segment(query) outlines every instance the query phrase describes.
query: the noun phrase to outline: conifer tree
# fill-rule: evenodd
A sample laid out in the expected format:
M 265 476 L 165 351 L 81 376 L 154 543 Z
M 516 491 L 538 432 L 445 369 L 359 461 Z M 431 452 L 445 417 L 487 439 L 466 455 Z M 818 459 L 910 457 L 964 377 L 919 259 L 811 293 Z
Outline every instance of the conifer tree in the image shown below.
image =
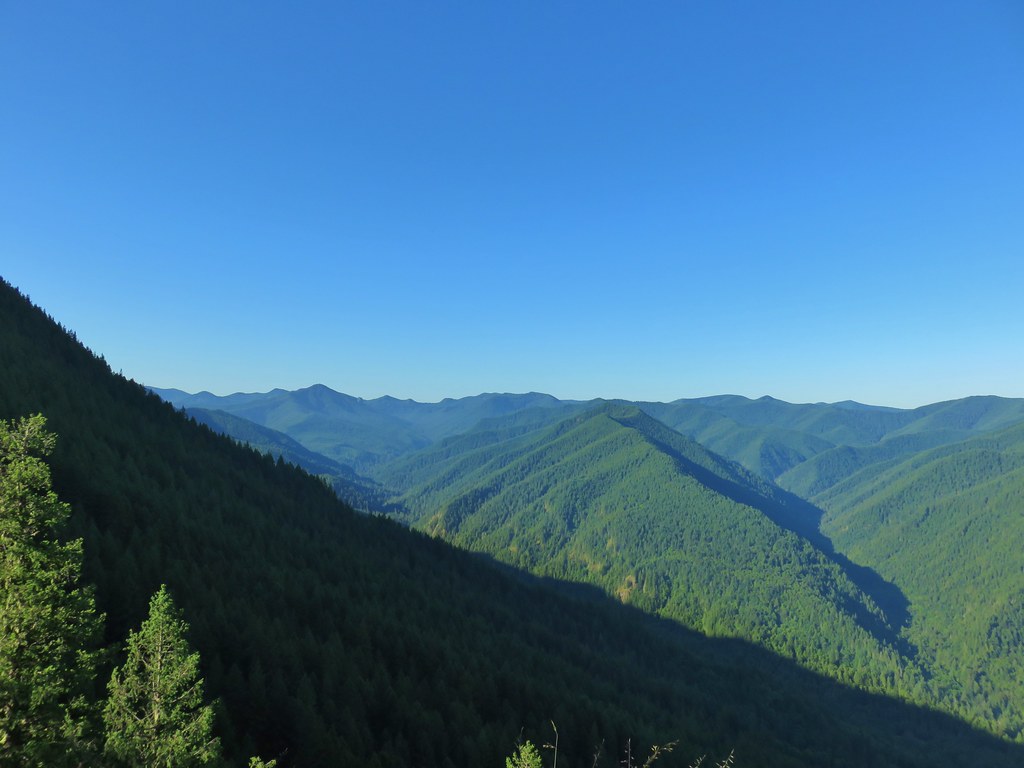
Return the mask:
M 75 766 L 89 763 L 92 705 L 89 698 L 95 674 L 97 644 L 101 620 L 96 613 L 91 589 L 81 586 L 82 541 L 61 542 L 57 535 L 70 514 L 70 506 L 60 501 L 51 488 L 50 469 L 43 459 L 54 448 L 55 436 L 45 430 L 45 417 L 37 415 L 10 422 L 0 420 L 0 764 L 22 766 Z
M 518 746 L 512 756 L 506 758 L 506 768 L 542 768 L 542 761 L 540 753 L 534 745 L 528 740 Z
M 203 681 L 199 674 L 199 655 L 191 650 L 185 636 L 188 628 L 166 587 L 162 586 L 150 601 L 149 615 L 138 631 L 129 632 L 126 664 L 114 670 L 108 687 L 109 697 L 103 713 L 107 753 L 131 768 L 189 768 L 218 762 L 220 758 L 220 740 L 213 736 L 214 709 L 204 702 Z

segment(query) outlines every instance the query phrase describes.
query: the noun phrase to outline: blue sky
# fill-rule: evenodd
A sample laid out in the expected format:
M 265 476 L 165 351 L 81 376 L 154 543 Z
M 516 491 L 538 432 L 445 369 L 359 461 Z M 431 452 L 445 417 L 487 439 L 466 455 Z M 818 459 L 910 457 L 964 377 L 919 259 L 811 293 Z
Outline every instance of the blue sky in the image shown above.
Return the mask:
M 350 3 L 5 3 L 0 9 L 0 272 L 120 371 L 148 385 L 225 393 L 324 384 L 351 394 L 435 400 L 493 391 L 545 391 L 564 398 L 615 397 L 664 400 L 729 392 L 806 402 L 849 399 L 905 407 L 972 394 L 1024 395 L 1024 6 L 1017 2 L 806 2 Z

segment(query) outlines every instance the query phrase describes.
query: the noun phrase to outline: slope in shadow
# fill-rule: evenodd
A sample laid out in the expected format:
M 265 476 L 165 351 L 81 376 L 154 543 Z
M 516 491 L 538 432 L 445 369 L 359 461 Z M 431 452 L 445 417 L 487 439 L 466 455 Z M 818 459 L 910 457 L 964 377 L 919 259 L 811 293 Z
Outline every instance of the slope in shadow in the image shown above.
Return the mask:
M 772 742 L 778 740 L 800 746 L 789 755 L 793 766 L 821 764 L 807 758 L 820 743 L 816 729 L 827 729 L 832 742 L 826 748 L 828 765 L 890 765 L 894 766 L 933 765 L 995 765 L 1024 758 L 1024 746 L 1003 740 L 951 715 L 894 698 L 854 688 L 807 669 L 756 644 L 738 638 L 710 638 L 671 619 L 660 617 L 610 598 L 601 588 L 578 582 L 531 574 L 483 553 L 471 553 L 517 581 L 591 605 L 622 626 L 631 627 L 638 637 L 657 637 L 671 644 L 680 656 L 668 656 L 655 663 L 667 672 L 683 660 L 689 685 L 702 692 L 718 711 L 716 717 L 729 721 L 737 736 L 735 753 L 757 763 L 756 739 Z M 738 702 L 774 700 L 773 709 L 759 711 L 757 722 L 750 721 Z M 726 689 L 709 687 L 730 679 L 738 667 L 743 670 Z M 832 720 L 841 721 L 847 733 L 837 738 Z M 799 703 L 787 698 L 791 691 L 799 691 Z M 894 739 L 880 748 L 878 740 L 885 742 L 895 733 Z M 767 691 L 774 687 L 781 693 L 776 697 Z
M 650 434 L 645 434 L 646 439 L 675 461 L 679 470 L 733 501 L 759 510 L 779 526 L 804 538 L 842 569 L 853 584 L 872 599 L 885 615 L 885 621 L 856 604 L 844 606 L 867 631 L 898 649 L 901 653 L 911 658 L 916 657 L 916 650 L 899 632 L 910 622 L 909 602 L 897 585 L 887 581 L 872 569 L 852 562 L 844 555 L 836 551 L 831 540 L 819 528 L 824 511 L 797 496 L 771 486 L 768 496 L 722 477 L 692 461 L 670 445 Z

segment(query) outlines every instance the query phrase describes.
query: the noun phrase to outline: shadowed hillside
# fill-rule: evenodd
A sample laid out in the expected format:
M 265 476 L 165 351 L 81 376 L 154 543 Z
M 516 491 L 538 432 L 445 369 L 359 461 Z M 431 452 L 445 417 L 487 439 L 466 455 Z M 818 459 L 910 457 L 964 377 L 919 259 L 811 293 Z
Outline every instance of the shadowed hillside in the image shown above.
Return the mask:
M 937 682 L 950 692 L 963 715 L 993 723 L 1002 731 L 1017 737 L 1024 727 L 1024 665 L 1019 654 L 1024 643 L 1024 497 L 1024 424 L 923 452 L 900 461 L 871 465 L 819 495 L 820 502 L 829 512 L 823 525 L 850 556 L 871 566 L 899 585 L 913 602 L 914 616 L 908 635 L 944 671 Z
M 287 435 L 226 412 L 199 408 L 190 408 L 186 410 L 190 417 L 219 433 L 230 437 L 257 450 L 296 465 L 329 484 L 340 498 L 357 509 L 367 511 L 386 511 L 387 507 L 384 490 L 373 481 L 357 474 L 352 468 L 309 450 Z

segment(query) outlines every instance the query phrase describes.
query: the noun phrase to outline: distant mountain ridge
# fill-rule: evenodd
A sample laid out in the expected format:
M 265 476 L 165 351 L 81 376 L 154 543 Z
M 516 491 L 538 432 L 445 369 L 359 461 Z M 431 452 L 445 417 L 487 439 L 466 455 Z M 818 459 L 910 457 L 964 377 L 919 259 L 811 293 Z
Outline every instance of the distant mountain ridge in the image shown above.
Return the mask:
M 824 481 L 806 469 L 787 478 L 787 473 L 829 451 L 871 447 L 891 438 L 917 435 L 904 443 L 910 449 L 945 444 L 1024 421 L 1024 399 L 979 396 L 903 409 L 844 401 L 837 403 L 792 404 L 769 396 L 753 399 L 737 395 L 719 395 L 664 403 L 620 400 L 614 401 L 636 405 L 662 423 L 761 475 L 800 492 L 846 477 L 832 468 Z M 173 389 L 149 388 L 176 407 L 221 410 L 287 434 L 309 449 L 366 473 L 374 466 L 408 454 L 475 427 L 481 420 L 505 417 L 532 408 L 547 410 L 553 421 L 602 401 L 564 401 L 543 393 L 509 394 L 490 393 L 427 404 L 385 396 L 370 400 L 349 396 L 319 384 L 303 389 L 215 396 L 207 392 L 192 394 Z M 899 451 L 892 444 L 882 452 Z
M 341 393 L 319 384 L 290 392 L 278 388 L 266 393 L 238 393 L 222 397 L 203 392 L 193 395 L 172 389 L 149 389 L 177 407 L 224 411 L 286 434 L 316 452 L 359 469 L 419 449 L 446 437 L 466 431 L 483 419 L 506 415 L 530 408 L 564 408 L 567 404 L 551 396 L 538 393 L 518 394 L 488 394 L 427 404 L 387 397 L 365 400 Z

